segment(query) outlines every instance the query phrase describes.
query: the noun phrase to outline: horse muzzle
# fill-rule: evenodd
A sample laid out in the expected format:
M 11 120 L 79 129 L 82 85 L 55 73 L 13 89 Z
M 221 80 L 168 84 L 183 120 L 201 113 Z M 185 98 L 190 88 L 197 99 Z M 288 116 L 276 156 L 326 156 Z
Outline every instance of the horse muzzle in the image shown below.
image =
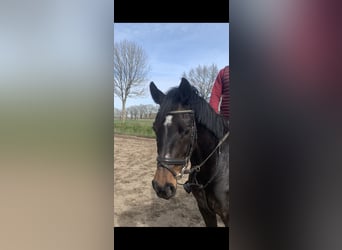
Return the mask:
M 157 181 L 153 180 L 152 182 L 152 186 L 156 193 L 158 197 L 162 198 L 167 200 L 174 196 L 176 193 L 176 187 L 171 183 L 166 183 L 165 185 L 161 186 L 159 185 Z

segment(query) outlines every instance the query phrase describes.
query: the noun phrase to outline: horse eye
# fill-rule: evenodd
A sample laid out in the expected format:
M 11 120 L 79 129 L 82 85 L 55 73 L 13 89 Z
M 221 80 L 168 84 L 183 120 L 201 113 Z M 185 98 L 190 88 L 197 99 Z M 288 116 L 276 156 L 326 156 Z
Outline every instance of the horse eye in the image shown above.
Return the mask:
M 190 128 L 185 128 L 179 127 L 179 133 L 183 135 L 186 135 L 190 133 Z

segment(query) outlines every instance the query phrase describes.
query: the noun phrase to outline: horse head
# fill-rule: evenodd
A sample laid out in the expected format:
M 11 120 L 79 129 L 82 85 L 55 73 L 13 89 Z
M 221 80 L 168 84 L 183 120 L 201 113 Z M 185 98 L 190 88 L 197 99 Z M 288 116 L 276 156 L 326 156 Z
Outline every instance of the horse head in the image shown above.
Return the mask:
M 195 90 L 186 79 L 182 78 L 180 85 L 176 88 L 172 89 L 166 94 L 159 90 L 153 82 L 150 83 L 150 91 L 154 102 L 160 105 L 157 115 L 153 124 L 153 129 L 156 135 L 158 157 L 157 158 L 157 168 L 152 183 L 153 188 L 158 196 L 165 199 L 168 199 L 175 195 L 177 187 L 177 180 L 182 177 L 184 171 L 189 163 L 196 139 L 196 125 L 194 112 L 190 109 L 189 102 Z

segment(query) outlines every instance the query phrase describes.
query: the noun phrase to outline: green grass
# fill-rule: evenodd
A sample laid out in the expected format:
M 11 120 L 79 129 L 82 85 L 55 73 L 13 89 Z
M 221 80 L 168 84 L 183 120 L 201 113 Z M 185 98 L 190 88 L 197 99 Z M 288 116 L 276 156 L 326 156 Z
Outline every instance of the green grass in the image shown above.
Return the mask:
M 129 135 L 138 136 L 142 137 L 155 138 L 155 135 L 153 130 L 152 129 L 153 119 L 143 119 L 131 120 L 129 119 L 124 122 L 123 121 L 114 119 L 114 133 L 117 134 L 122 134 Z

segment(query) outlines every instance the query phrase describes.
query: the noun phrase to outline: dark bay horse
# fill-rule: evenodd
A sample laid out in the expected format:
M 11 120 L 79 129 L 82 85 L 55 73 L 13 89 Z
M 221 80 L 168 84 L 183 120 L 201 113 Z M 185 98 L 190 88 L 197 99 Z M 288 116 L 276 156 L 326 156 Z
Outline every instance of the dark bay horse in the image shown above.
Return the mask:
M 158 157 L 157 158 L 157 169 L 151 185 L 159 198 L 169 199 L 175 195 L 178 184 L 182 185 L 188 193 L 192 192 L 197 202 L 201 214 L 207 227 L 217 227 L 217 221 L 216 215 L 220 216 L 226 227 L 228 227 L 229 217 L 229 149 L 228 141 L 229 133 L 229 127 L 228 122 L 222 116 L 218 115 L 204 99 L 198 95 L 198 91 L 184 78 L 182 78 L 180 85 L 171 89 L 165 94 L 157 88 L 153 82 L 150 83 L 150 91 L 154 102 L 160 105 L 157 115 L 153 124 L 153 129 L 156 135 Z M 184 184 L 177 182 L 185 174 L 189 174 L 188 180 Z M 188 167 L 190 161 L 192 167 Z

